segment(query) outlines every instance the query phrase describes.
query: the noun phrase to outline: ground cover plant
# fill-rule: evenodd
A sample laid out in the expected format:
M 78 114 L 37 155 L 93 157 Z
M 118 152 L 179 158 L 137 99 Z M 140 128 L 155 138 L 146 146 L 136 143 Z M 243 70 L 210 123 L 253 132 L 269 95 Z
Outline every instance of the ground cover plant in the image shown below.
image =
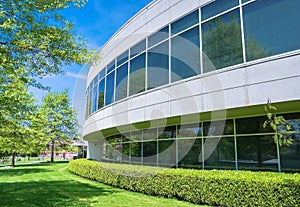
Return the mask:
M 300 174 L 296 173 L 292 174 L 269 172 L 234 171 L 218 170 L 211 170 L 207 171 L 186 169 L 170 169 L 129 165 L 103 163 L 82 159 L 70 161 L 69 170 L 78 175 L 113 186 L 151 195 L 157 195 L 166 197 L 177 198 L 195 203 L 219 206 L 282 206 L 295 207 L 300 206 Z
M 162 206 L 169 207 L 186 207 L 199 206 L 187 202 L 179 201 L 175 199 L 168 199 L 161 197 L 155 197 L 111 187 L 97 182 L 82 178 L 71 173 L 68 169 L 68 163 L 34 163 L 33 165 L 31 160 L 28 165 L 25 162 L 17 163 L 15 168 L 0 168 L 0 207 L 73 207 L 77 206 L 84 207 L 96 206 L 107 207 L 137 207 L 141 206 L 154 207 L 158 207 Z

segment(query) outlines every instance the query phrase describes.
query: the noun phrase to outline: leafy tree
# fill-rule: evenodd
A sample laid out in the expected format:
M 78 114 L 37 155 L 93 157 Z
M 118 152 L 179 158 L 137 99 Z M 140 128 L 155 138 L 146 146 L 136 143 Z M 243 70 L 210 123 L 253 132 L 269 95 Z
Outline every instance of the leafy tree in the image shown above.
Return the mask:
M 27 72 L 26 75 L 31 84 L 38 85 L 34 79 L 48 75 L 63 73 L 62 65 L 69 65 L 73 63 L 83 64 L 91 58 L 93 51 L 86 49 L 86 43 L 83 38 L 75 33 L 73 24 L 65 19 L 60 13 L 60 10 L 71 7 L 83 7 L 87 0 L 12 0 L 8 1 L 4 0 L 0 0 L 0 69 L 11 73 L 16 68 L 25 68 Z
M 47 121 L 48 122 L 47 126 L 49 133 L 48 135 L 50 139 L 49 145 L 51 149 L 51 162 L 54 162 L 54 152 L 56 148 L 60 147 L 60 148 L 67 144 L 70 140 L 78 137 L 77 130 L 78 122 L 77 124 L 76 114 L 70 103 L 70 99 L 67 91 L 61 92 L 50 92 L 43 98 L 43 102 L 41 106 L 42 110 L 46 113 Z
M 18 153 L 29 154 L 39 152 L 43 149 L 48 141 L 45 129 L 46 120 L 44 115 L 37 106 L 33 97 L 28 91 L 28 86 L 24 85 L 24 82 L 17 76 L 10 76 L 9 84 L 0 84 L 0 100 L 2 104 L 0 108 L 0 119 L 1 117 L 0 126 L 0 150 L 2 153 L 6 153 L 12 156 L 12 166 L 15 166 L 15 157 Z

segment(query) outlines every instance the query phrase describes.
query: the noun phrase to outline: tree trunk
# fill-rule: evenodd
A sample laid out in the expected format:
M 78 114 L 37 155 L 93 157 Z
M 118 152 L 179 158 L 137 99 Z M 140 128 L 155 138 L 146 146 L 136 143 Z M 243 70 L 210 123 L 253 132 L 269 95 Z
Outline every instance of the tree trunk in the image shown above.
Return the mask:
M 54 161 L 54 145 L 55 143 L 53 138 L 51 141 L 51 161 L 49 162 L 53 163 Z
M 12 158 L 12 167 L 16 166 L 15 165 L 15 157 L 16 153 L 14 152 L 13 151 Z

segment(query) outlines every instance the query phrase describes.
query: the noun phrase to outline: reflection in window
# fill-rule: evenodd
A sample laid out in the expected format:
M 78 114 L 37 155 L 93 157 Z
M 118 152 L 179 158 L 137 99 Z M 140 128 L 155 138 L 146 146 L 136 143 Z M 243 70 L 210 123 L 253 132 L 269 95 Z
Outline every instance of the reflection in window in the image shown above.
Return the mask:
M 93 94 L 92 101 L 92 113 L 96 111 L 97 109 L 97 103 L 98 97 L 97 99 L 98 91 L 98 87 L 99 86 L 95 85 L 92 90 L 92 96 Z
M 178 133 L 177 137 L 201 137 L 202 133 L 202 131 L 201 124 L 199 123 L 195 123 L 197 124 L 190 124 L 182 125 L 178 127 L 178 132 L 176 133 Z
M 144 52 L 143 54 L 142 54 L 135 58 L 130 61 L 130 67 L 129 86 L 129 96 L 145 91 L 145 72 L 146 60 L 146 56 Z
M 116 88 L 115 101 L 121 100 L 122 99 L 126 97 L 127 97 L 127 89 L 128 71 L 128 64 L 126 63 L 116 70 Z
M 158 137 L 159 139 L 163 139 L 176 138 L 176 127 L 174 126 L 169 126 L 171 127 L 159 128 L 158 134 L 159 133 Z
M 200 47 L 199 30 L 198 26 L 181 34 L 171 39 L 171 80 L 172 82 L 200 74 Z
M 201 138 L 195 139 L 197 138 L 193 139 L 182 139 L 178 140 L 178 158 L 179 162 L 178 165 L 179 167 L 183 167 L 190 168 L 190 167 L 197 168 L 201 168 L 202 166 L 201 162 L 202 158 L 200 155 L 202 148 L 202 143 Z
M 144 142 L 143 145 L 143 160 L 145 165 L 156 165 L 157 161 L 157 141 L 152 141 L 148 142 Z
M 142 143 L 140 142 L 131 142 L 131 163 L 135 163 L 136 164 L 141 163 L 141 157 L 142 147 Z
M 270 1 L 258 0 L 243 7 L 245 37 L 246 43 L 246 50 L 247 62 L 252 60 L 295 50 L 300 49 L 300 29 L 299 25 L 300 13 L 300 2 L 293 0 L 276 0 Z M 278 11 L 280 11 L 280 15 L 278 15 Z
M 169 27 L 167 26 L 165 27 L 152 35 L 148 37 L 148 47 L 154 46 L 156 44 L 168 38 L 169 36 Z
M 243 62 L 243 58 L 242 45 L 240 23 L 239 10 L 237 9 L 233 11 L 211 20 L 203 24 L 202 25 L 202 32 L 203 54 L 203 62 L 204 72 L 209 72 L 218 69 L 238 64 Z
M 238 5 L 239 4 L 239 0 L 215 0 L 215 1 L 201 8 L 201 15 L 202 21 L 203 21 L 218 14 L 231 8 Z
M 153 48 L 148 51 L 148 71 L 147 69 L 148 84 L 147 89 L 155 88 L 156 87 L 170 83 L 169 82 L 169 50 L 168 41 L 165 42 Z
M 280 147 L 280 151 L 281 165 L 283 171 L 288 171 L 292 169 L 300 169 L 300 134 L 291 134 L 293 135 L 289 135 L 293 141 L 293 144 L 289 146 L 284 146 Z
M 158 165 L 163 167 L 174 166 L 175 166 L 176 160 L 176 147 L 175 140 L 169 140 L 165 141 L 159 141 L 158 144 Z
M 131 48 L 130 51 L 130 57 L 135 57 L 133 56 L 137 55 L 142 52 L 146 49 L 146 41 L 145 39 L 139 43 Z
M 98 97 L 98 109 L 102 108 L 103 106 L 104 108 L 104 96 L 105 82 L 105 78 L 101 80 L 99 84 L 99 89 L 98 94 L 99 92 Z
M 188 28 L 198 23 L 199 23 L 199 11 L 197 10 L 180 19 L 171 24 L 171 33 L 174 34 L 175 34 Z
M 234 134 L 234 130 L 233 121 L 231 120 L 223 120 L 221 121 L 217 121 L 207 122 L 203 123 L 203 132 L 204 136 L 215 136 L 228 135 L 232 135 Z
M 110 104 L 114 102 L 114 77 L 115 71 L 113 71 L 113 72 L 109 74 L 106 78 L 106 88 L 105 92 L 106 90 L 105 97 L 105 105 L 106 105 Z
M 155 128 L 153 129 L 147 129 L 143 131 L 143 140 L 156 140 L 158 136 L 157 135 L 157 129 Z
M 126 51 L 119 56 L 117 58 L 117 66 L 118 66 L 127 61 L 128 59 L 128 50 Z
M 101 80 L 106 74 L 106 68 L 105 68 L 101 70 L 99 74 L 99 80 Z
M 237 137 L 237 147 L 238 163 L 239 169 L 256 168 L 263 168 L 268 169 L 273 168 L 277 169 L 278 167 L 277 153 L 276 149 L 276 145 L 272 136 L 254 136 L 252 137 Z
M 234 142 L 234 138 L 232 137 L 226 138 L 206 138 L 204 141 L 204 154 L 205 168 L 231 169 L 235 168 L 235 159 Z M 201 156 L 202 158 L 202 153 Z
M 264 123 L 267 119 L 267 117 L 249 117 L 251 118 L 246 118 L 236 119 L 236 133 L 239 134 L 259 133 L 263 133 L 274 132 L 271 127 L 268 127 L 264 128 L 263 125 Z
M 107 67 L 107 74 L 113 70 L 115 69 L 115 61 L 114 60 L 108 64 Z

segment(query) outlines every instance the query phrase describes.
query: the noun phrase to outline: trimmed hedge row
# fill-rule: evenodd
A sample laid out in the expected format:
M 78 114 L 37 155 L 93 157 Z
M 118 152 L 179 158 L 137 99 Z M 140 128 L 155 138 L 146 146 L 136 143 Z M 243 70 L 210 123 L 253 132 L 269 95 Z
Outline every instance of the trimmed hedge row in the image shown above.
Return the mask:
M 300 206 L 300 174 L 291 174 L 268 172 L 233 171 L 219 170 L 213 170 L 207 171 L 187 169 L 170 169 L 154 167 L 104 163 L 97 162 L 84 159 L 79 159 L 70 161 L 69 170 L 74 173 L 83 177 L 113 186 L 150 195 L 157 195 L 167 197 L 173 197 L 199 204 L 206 204 L 220 206 L 262 206 L 279 206 L 296 207 Z

